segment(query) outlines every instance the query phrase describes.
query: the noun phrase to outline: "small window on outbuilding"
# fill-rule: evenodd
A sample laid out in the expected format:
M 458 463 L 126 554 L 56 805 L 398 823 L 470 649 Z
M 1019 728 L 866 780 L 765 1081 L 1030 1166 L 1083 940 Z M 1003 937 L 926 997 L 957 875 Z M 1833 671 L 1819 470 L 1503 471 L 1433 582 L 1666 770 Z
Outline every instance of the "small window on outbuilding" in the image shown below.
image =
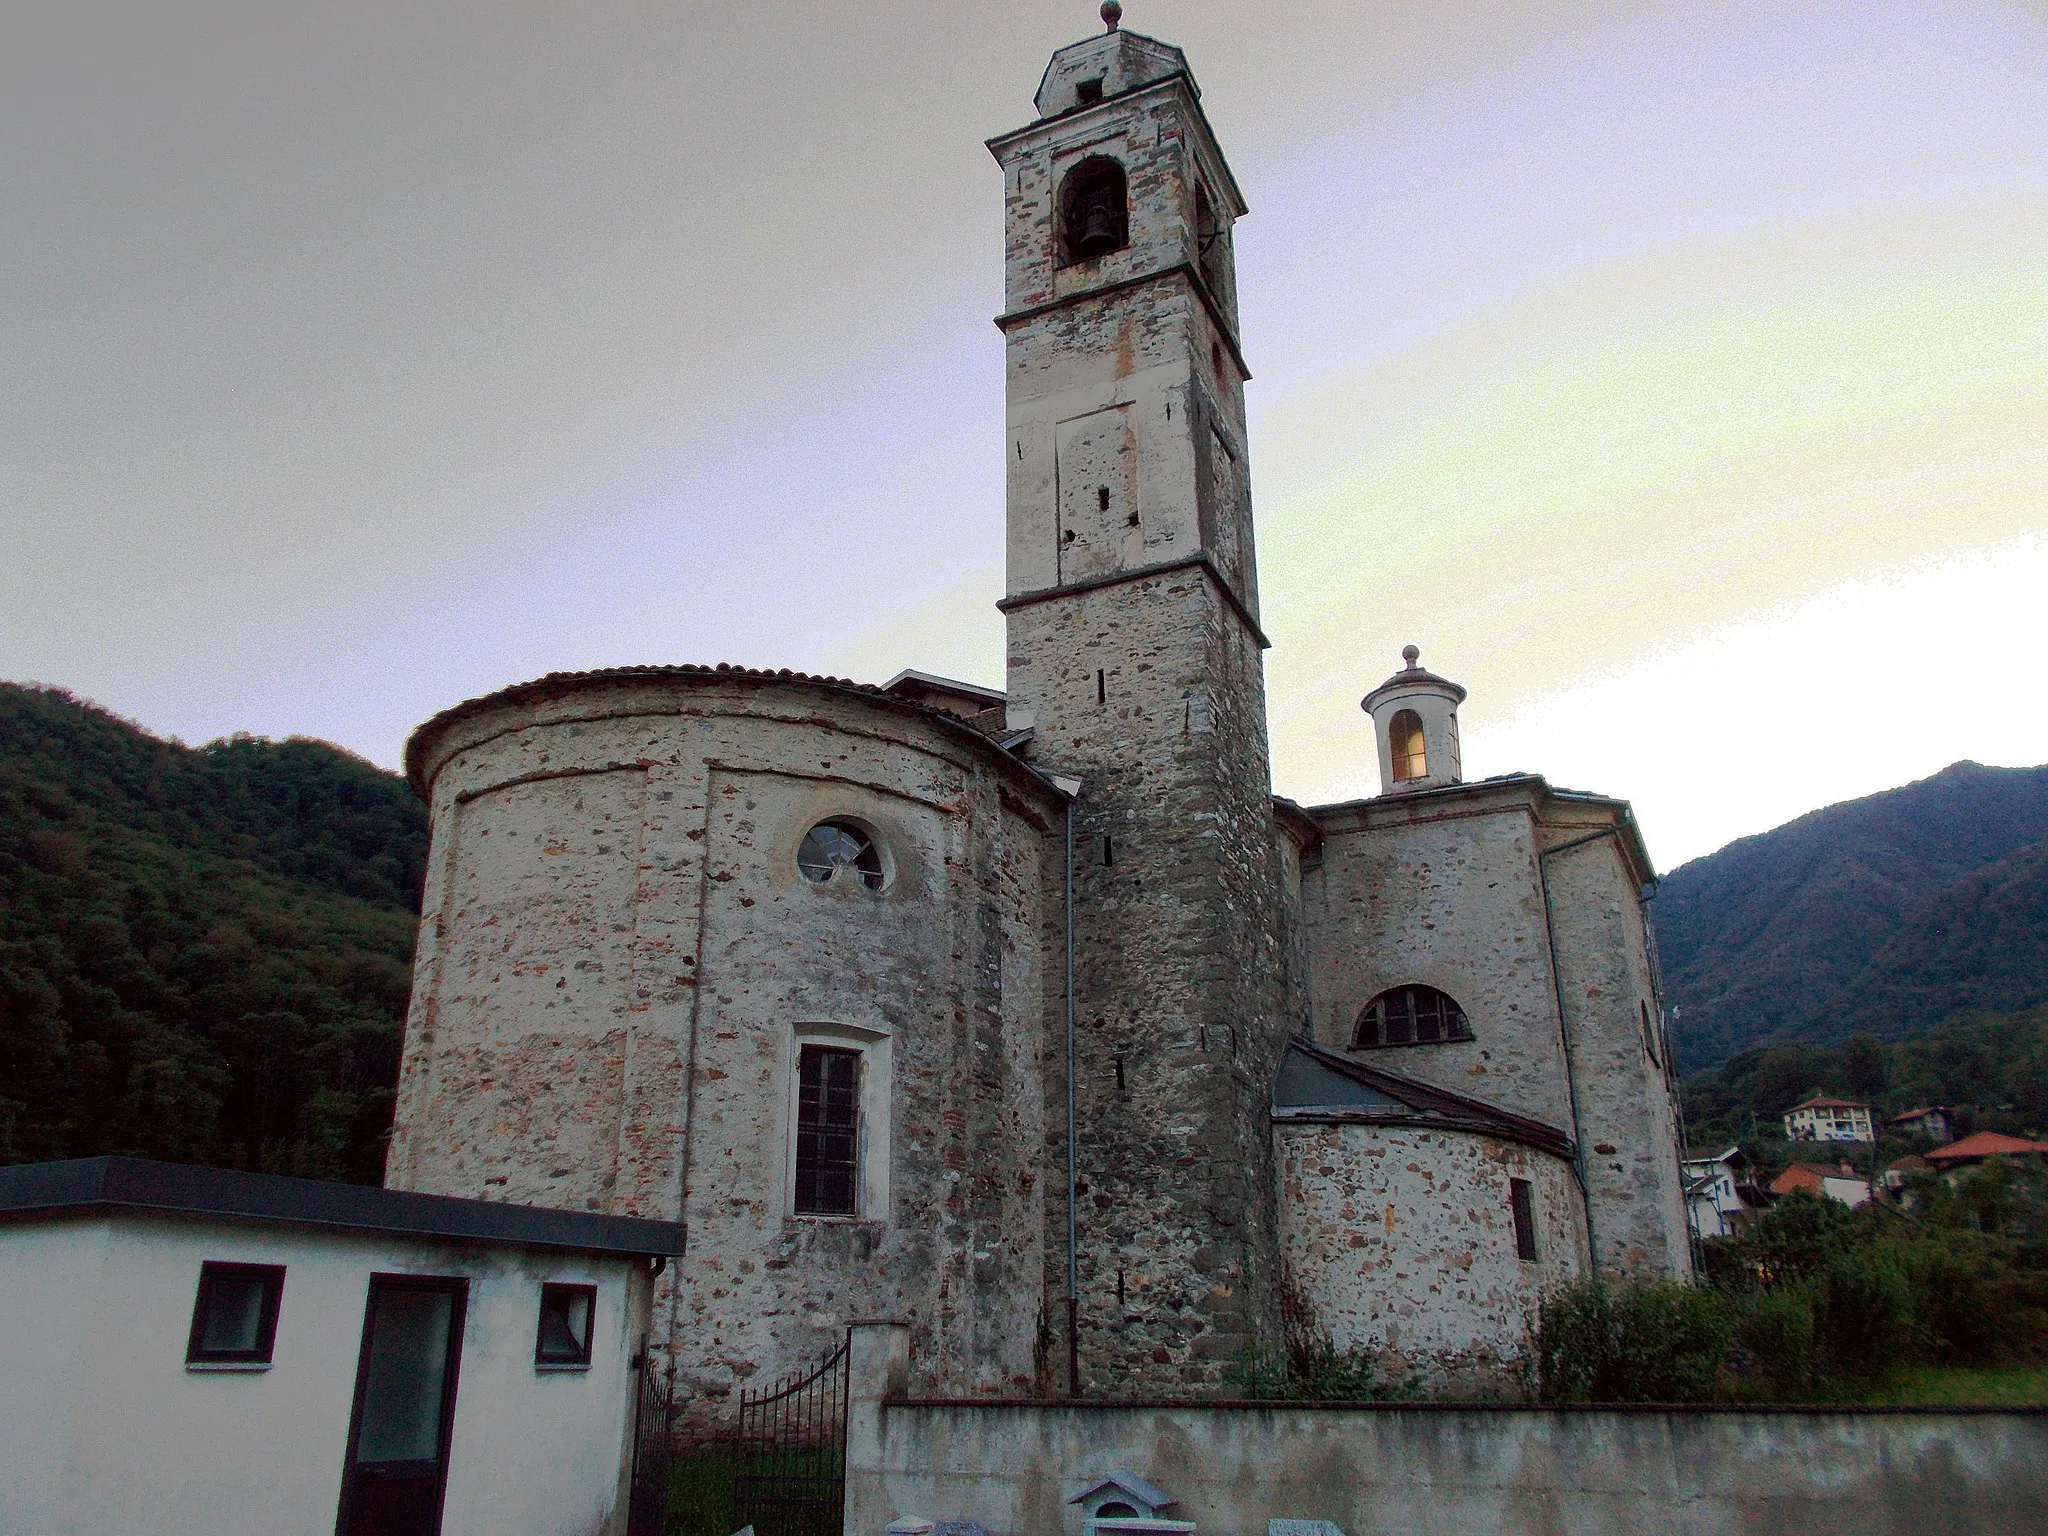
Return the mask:
M 1354 1049 L 1463 1041 L 1473 1039 L 1464 1011 L 1451 997 L 1434 988 L 1416 984 L 1390 989 L 1374 998 L 1359 1015 L 1352 1043 Z
M 857 1215 L 858 1182 L 857 1177 L 861 1052 L 851 1049 L 807 1044 L 800 1047 L 796 1144 L 795 1211 L 800 1214 Z
M 1422 720 L 1414 710 L 1400 710 L 1393 717 L 1388 730 L 1395 782 L 1406 782 L 1428 776 L 1428 767 Z
M 1510 1203 L 1518 1259 L 1533 1263 L 1538 1258 L 1532 1185 L 1530 1181 L 1513 1177 L 1510 1181 Z
M 1121 164 L 1106 156 L 1094 156 L 1077 163 L 1062 179 L 1059 198 L 1060 238 L 1064 265 L 1090 260 L 1123 248 L 1128 242 L 1127 177 Z
M 555 1368 L 586 1368 L 591 1364 L 596 1287 L 590 1284 L 546 1283 L 542 1287 L 535 1357 L 536 1366 Z
M 870 890 L 881 890 L 884 883 L 884 870 L 879 850 L 873 838 L 862 828 L 850 822 L 834 820 L 821 823 L 810 829 L 799 848 L 797 860 L 799 870 L 811 883 L 824 884 L 846 873 Z
M 188 1341 L 187 1362 L 191 1365 L 239 1366 L 245 1368 L 268 1366 L 272 1359 L 285 1267 L 207 1261 L 202 1267 Z

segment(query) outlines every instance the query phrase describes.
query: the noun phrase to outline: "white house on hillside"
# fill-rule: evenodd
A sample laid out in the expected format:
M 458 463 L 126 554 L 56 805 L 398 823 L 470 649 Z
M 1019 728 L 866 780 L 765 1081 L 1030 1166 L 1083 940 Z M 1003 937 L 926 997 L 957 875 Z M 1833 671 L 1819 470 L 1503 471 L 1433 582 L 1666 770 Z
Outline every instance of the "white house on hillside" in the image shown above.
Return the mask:
M 1817 1096 L 1795 1106 L 1783 1115 L 1786 1138 L 1797 1141 L 1875 1142 L 1871 1108 L 1866 1104 L 1826 1097 Z
M 1734 1235 L 1768 1205 L 1768 1197 L 1754 1184 L 1752 1164 L 1738 1146 L 1730 1145 L 1718 1151 L 1687 1151 L 1682 1161 L 1687 1186 L 1689 1219 L 1699 1238 L 1714 1238 Z

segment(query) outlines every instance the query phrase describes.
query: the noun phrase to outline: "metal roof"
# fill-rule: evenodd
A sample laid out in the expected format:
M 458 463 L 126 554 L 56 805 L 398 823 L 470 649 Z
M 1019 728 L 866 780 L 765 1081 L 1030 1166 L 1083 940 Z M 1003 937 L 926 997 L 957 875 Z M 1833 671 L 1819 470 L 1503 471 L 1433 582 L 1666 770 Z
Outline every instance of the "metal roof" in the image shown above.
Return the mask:
M 1274 1088 L 1272 1118 L 1280 1122 L 1360 1123 L 1483 1134 L 1524 1144 L 1567 1158 L 1572 1154 L 1572 1140 L 1563 1130 L 1454 1092 L 1325 1051 L 1304 1040 L 1294 1039 L 1285 1048 Z
M 560 1210 L 114 1156 L 0 1167 L 0 1222 L 66 1214 L 119 1213 L 249 1221 L 388 1234 L 505 1243 L 548 1249 L 654 1257 L 678 1256 L 684 1252 L 684 1227 L 678 1222 Z

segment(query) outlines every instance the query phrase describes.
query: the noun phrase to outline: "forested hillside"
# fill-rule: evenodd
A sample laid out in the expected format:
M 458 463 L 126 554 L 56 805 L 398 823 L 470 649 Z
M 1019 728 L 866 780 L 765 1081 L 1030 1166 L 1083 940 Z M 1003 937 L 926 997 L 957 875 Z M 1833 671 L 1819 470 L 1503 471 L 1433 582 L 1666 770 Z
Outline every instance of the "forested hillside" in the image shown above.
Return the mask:
M 164 741 L 61 692 L 0 684 L 0 1162 L 117 1152 L 371 1182 L 380 1178 L 426 844 L 424 812 L 402 780 L 325 743 L 234 738 L 195 749 Z
M 1783 1034 L 1838 1043 L 1859 1030 L 1895 1040 L 1978 1010 L 2015 1011 L 2048 999 L 2048 861 L 2036 846 L 2048 837 L 2048 768 L 2001 769 L 1960 762 L 1931 778 L 1890 792 L 1829 807 L 1685 865 L 1666 877 L 1652 909 L 1681 1065 L 1688 1071 L 1718 1064 L 1745 1048 Z
M 1692 1075 L 1684 1082 L 1688 1136 L 1695 1144 L 1742 1140 L 1757 1152 L 1752 1136 L 1767 1142 L 1781 1136 L 1781 1113 L 1816 1089 L 1872 1103 L 1887 1113 L 1934 1103 L 1955 1109 L 1958 1135 L 1981 1129 L 2028 1135 L 2048 1129 L 2048 1005 L 2017 1013 L 1969 1015 L 1899 1041 L 1881 1042 L 1863 1032 L 1835 1044 L 1783 1043 L 1747 1048 L 1718 1066 Z

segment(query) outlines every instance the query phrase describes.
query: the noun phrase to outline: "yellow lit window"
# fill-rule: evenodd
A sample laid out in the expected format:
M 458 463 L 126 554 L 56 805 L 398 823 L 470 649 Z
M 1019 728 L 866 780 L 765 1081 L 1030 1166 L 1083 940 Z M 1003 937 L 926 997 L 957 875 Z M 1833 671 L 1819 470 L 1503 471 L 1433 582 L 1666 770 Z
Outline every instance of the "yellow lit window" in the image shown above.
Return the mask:
M 1390 734 L 1394 780 L 1402 782 L 1425 777 L 1428 772 L 1422 723 L 1418 714 L 1411 710 L 1401 710 L 1392 718 Z

